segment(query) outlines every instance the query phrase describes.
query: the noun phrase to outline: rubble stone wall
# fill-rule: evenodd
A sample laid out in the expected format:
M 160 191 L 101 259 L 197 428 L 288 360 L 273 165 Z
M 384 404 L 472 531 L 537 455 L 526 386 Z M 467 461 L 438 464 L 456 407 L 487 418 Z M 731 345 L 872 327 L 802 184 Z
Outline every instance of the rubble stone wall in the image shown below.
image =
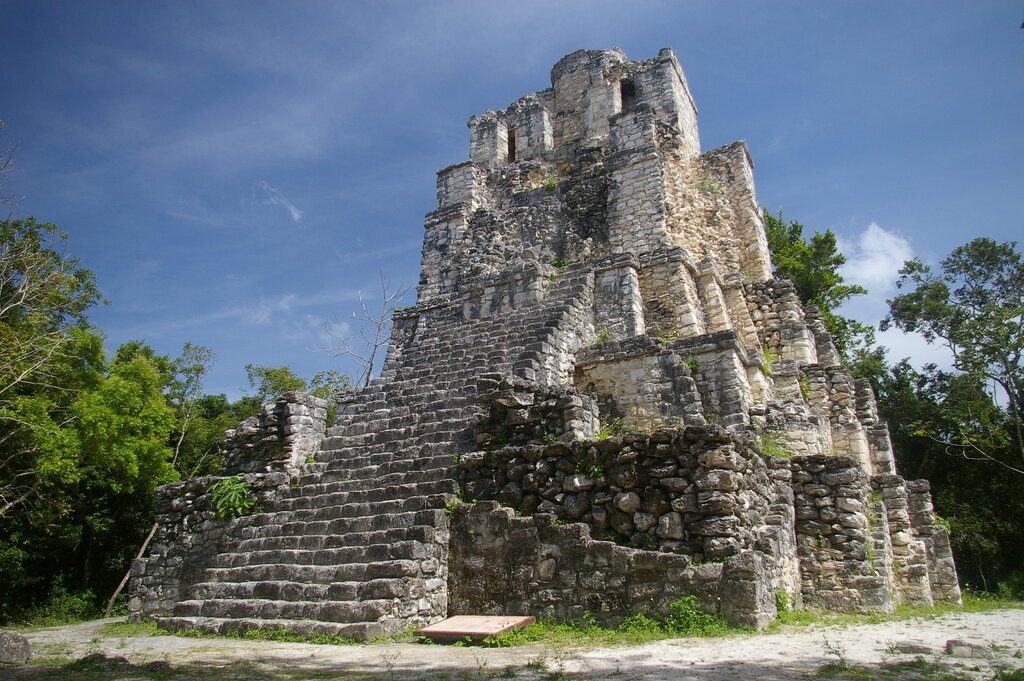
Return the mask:
M 686 596 L 696 596 L 703 611 L 723 614 L 731 624 L 761 628 L 776 617 L 774 594 L 761 567 L 762 555 L 751 551 L 724 562 L 695 564 L 686 556 L 627 548 L 608 541 L 594 541 L 584 524 L 556 525 L 553 517 L 541 514 L 518 518 L 511 509 L 500 507 L 496 501 L 456 506 L 452 518 L 450 563 L 454 582 L 449 594 L 449 614 L 531 614 L 552 621 L 582 621 L 586 616 L 605 626 L 617 626 L 630 614 L 639 613 L 656 617 L 667 615 L 671 602 Z

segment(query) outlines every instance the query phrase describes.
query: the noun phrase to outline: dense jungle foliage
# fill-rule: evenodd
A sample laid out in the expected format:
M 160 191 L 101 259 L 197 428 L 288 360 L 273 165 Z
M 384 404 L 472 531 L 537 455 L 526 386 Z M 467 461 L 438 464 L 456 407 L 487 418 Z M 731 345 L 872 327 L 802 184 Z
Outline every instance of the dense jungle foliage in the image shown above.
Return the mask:
M 158 485 L 186 477 L 218 472 L 222 461 L 221 445 L 224 431 L 258 412 L 263 401 L 285 390 L 311 388 L 322 396 L 345 384 L 345 378 L 332 372 L 319 374 L 310 385 L 286 367 L 246 366 L 252 394 L 232 402 L 224 395 L 203 394 L 203 381 L 213 362 L 213 351 L 187 342 L 178 357 L 161 356 L 143 341 L 129 341 L 107 355 L 102 333 L 88 322 L 87 311 L 102 300 L 92 273 L 64 251 L 66 236 L 51 224 L 11 218 L 0 223 L 0 543 L 0 621 L 53 621 L 93 616 L 113 592 L 153 522 L 153 492 Z

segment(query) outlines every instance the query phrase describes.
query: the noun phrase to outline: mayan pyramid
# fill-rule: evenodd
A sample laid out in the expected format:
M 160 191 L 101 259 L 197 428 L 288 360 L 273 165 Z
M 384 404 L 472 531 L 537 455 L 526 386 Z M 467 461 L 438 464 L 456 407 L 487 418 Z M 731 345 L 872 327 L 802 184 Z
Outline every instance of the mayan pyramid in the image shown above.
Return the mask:
M 895 470 L 891 441 L 868 383 L 850 377 L 817 310 L 802 306 L 791 283 L 774 279 L 746 143 L 701 152 L 694 101 L 675 53 L 665 48 L 653 59 L 630 62 L 620 50 L 575 51 L 552 67 L 551 87 L 470 119 L 470 159 L 437 172 L 437 208 L 426 215 L 417 303 L 395 313 L 391 344 L 379 379 L 338 396 L 337 422 L 325 429 L 326 401 L 290 392 L 228 434 L 226 475 L 242 475 L 258 497 L 258 513 L 228 520 L 217 519 L 208 489 L 219 477 L 198 478 L 160 488 L 157 532 L 149 553 L 133 565 L 131 611 L 171 629 L 194 628 L 223 632 L 272 627 L 366 639 L 460 614 L 527 614 L 566 621 L 588 615 L 612 626 L 631 613 L 663 614 L 672 600 L 691 595 L 735 624 L 760 627 L 775 619 L 780 598 L 799 608 L 890 611 L 897 604 L 961 600 L 947 534 L 935 521 L 927 481 L 905 481 Z

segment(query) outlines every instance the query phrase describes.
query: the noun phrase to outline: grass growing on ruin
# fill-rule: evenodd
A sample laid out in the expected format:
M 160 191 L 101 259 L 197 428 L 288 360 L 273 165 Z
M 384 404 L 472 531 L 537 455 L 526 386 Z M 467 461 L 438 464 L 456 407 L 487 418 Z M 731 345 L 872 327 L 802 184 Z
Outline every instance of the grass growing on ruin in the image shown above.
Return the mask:
M 765 630 L 768 633 L 776 633 L 784 626 L 808 626 L 813 624 L 834 625 L 867 624 L 914 618 L 930 618 L 961 612 L 983 612 L 1001 609 L 1024 609 L 1024 602 L 999 598 L 993 595 L 964 592 L 963 597 L 963 607 L 948 603 L 938 603 L 930 607 L 898 605 L 892 613 L 840 613 L 818 612 L 804 610 L 780 609 L 778 619 Z
M 582 622 L 565 623 L 537 622 L 521 629 L 484 639 L 484 645 L 492 647 L 510 647 L 539 642 L 551 645 L 629 645 L 664 639 L 691 636 L 723 636 L 740 630 L 729 626 L 721 615 L 702 612 L 696 597 L 688 596 L 670 603 L 667 617 L 655 619 L 642 614 L 631 615 L 617 628 L 600 627 L 590 616 L 585 616 Z
M 166 636 L 174 636 L 186 638 L 225 638 L 245 640 L 265 641 L 295 643 L 306 643 L 320 645 L 355 645 L 361 642 L 343 636 L 306 634 L 292 632 L 284 628 L 269 628 L 248 630 L 243 632 L 214 633 L 196 629 L 187 629 L 172 631 L 157 629 L 155 635 Z M 390 637 L 386 637 L 379 640 L 375 639 L 367 643 L 391 642 L 398 639 Z

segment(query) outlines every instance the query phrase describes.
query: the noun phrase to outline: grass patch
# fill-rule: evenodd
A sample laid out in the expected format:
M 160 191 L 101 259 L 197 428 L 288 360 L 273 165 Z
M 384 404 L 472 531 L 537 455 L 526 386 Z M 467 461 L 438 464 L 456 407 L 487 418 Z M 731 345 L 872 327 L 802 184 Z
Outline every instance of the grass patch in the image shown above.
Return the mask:
M 590 645 L 611 646 L 632 645 L 664 639 L 692 636 L 712 637 L 730 635 L 744 630 L 729 626 L 720 615 L 702 612 L 695 597 L 688 596 L 670 603 L 668 615 L 663 618 L 654 618 L 641 614 L 631 615 L 617 628 L 600 627 L 591 617 L 585 617 L 583 621 L 568 623 L 538 622 L 523 628 L 484 639 L 483 644 L 490 647 L 511 647 L 534 643 L 558 646 Z
M 103 636 L 119 638 L 132 637 L 149 637 L 159 635 L 159 631 L 155 621 L 131 622 L 116 622 L 105 625 L 98 630 L 98 635 Z
M 911 681 L 968 681 L 974 677 L 954 673 L 941 664 L 928 661 L 919 656 L 916 660 L 894 663 L 885 663 L 878 665 L 851 665 L 844 662 L 835 662 L 824 665 L 817 670 L 815 676 L 821 678 L 848 680 L 875 679 L 897 679 Z M 998 675 L 994 678 L 999 679 Z
M 837 613 L 790 609 L 780 610 L 778 619 L 766 629 L 766 633 L 776 633 L 784 626 L 808 626 L 814 624 L 830 625 L 875 624 L 891 621 L 915 618 L 933 618 L 952 613 L 971 612 L 984 612 L 1002 609 L 1024 609 L 1024 602 L 999 598 L 992 595 L 972 592 L 964 592 L 962 607 L 948 603 L 938 603 L 930 607 L 898 605 L 892 613 Z
M 233 639 L 314 644 L 319 645 L 355 645 L 361 642 L 346 637 L 334 635 L 303 634 L 290 631 L 284 628 L 270 628 L 266 629 L 253 629 L 242 632 L 220 633 L 215 633 L 197 629 L 187 629 L 172 631 L 157 628 L 152 635 L 207 639 Z M 401 637 L 384 637 L 367 642 L 371 643 L 391 642 L 410 638 L 404 633 Z
M 765 432 L 757 436 L 757 443 L 762 452 L 772 457 L 779 458 L 789 458 L 793 456 L 792 452 L 785 448 L 774 433 Z

